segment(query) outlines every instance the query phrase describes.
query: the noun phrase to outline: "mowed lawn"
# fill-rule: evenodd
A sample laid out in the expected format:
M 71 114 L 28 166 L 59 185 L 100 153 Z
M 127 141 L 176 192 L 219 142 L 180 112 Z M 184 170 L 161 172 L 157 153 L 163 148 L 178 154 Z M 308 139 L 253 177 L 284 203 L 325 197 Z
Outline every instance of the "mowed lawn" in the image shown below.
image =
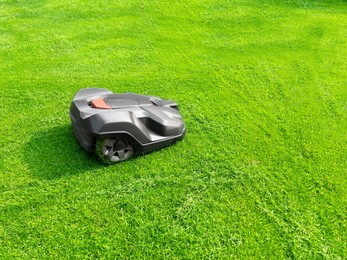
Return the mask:
M 149 259 L 312 258 L 346 259 L 347 254 L 347 4 L 344 0 L 328 1 L 311 0 L 297 1 L 224 0 L 164 1 L 0 0 L 0 259 L 99 259 Z M 140 155 L 120 164 L 105 166 L 93 155 L 81 149 L 73 134 L 68 112 L 71 100 L 79 88 L 102 87 L 113 91 L 155 95 L 174 100 L 178 103 L 187 127 L 187 135 L 183 141 L 146 155 Z

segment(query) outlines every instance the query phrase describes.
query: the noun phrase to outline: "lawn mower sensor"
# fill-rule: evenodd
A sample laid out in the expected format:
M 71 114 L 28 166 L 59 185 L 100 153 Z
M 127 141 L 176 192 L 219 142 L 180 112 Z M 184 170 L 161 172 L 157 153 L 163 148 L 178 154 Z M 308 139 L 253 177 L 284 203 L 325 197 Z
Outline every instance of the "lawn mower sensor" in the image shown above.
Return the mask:
M 95 151 L 104 163 L 114 163 L 123 161 L 129 158 L 135 153 L 143 153 L 152 151 L 163 147 L 183 138 L 186 130 L 182 117 L 175 102 L 152 96 L 139 95 L 132 93 L 116 94 L 106 89 L 98 88 L 86 88 L 78 91 L 73 98 L 70 109 L 70 116 L 74 133 L 80 144 L 86 151 L 91 152 Z

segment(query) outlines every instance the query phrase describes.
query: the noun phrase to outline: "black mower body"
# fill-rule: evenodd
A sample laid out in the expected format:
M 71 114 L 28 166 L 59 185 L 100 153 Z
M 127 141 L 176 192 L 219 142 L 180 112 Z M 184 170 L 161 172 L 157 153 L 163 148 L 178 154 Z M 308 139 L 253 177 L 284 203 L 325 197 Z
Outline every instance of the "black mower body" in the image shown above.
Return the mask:
M 106 89 L 98 88 L 86 88 L 78 91 L 74 97 L 70 109 L 70 115 L 74 132 L 79 142 L 84 149 L 90 152 L 94 151 L 97 139 L 106 138 L 114 139 L 119 138 L 126 139 L 132 146 L 135 152 L 148 152 L 160 148 L 183 138 L 185 134 L 185 125 L 180 114 L 176 103 L 170 100 L 164 100 L 157 97 L 141 95 L 130 93 L 120 94 L 116 94 Z

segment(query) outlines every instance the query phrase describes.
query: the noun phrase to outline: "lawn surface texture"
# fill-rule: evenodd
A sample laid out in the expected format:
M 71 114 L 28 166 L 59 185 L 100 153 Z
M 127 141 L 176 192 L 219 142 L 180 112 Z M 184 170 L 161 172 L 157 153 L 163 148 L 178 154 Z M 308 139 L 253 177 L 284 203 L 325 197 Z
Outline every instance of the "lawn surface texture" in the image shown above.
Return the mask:
M 347 64 L 347 5 L 345 1 L 222 1 L 124 1 L 0 0 L 0 134 L 0 259 L 11 259 L 142 258 L 174 259 L 285 258 L 347 258 L 347 176 Z M 178 103 L 187 127 L 187 134 L 184 140 L 164 149 L 111 166 L 105 166 L 93 155 L 82 150 L 73 134 L 68 113 L 71 100 L 79 88 L 102 87 L 119 93 L 128 92 L 160 96 Z

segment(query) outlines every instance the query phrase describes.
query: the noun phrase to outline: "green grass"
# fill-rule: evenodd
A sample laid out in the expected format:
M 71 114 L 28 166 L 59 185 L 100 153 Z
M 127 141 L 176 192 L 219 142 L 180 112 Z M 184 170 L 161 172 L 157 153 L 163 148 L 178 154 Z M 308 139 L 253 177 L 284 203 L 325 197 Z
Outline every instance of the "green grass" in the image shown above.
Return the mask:
M 0 193 L 0 259 L 142 258 L 192 259 L 269 258 L 319 258 L 347 259 L 347 7 L 346 1 L 293 0 L 283 1 L 218 0 L 200 1 L 114 1 L 0 0 Z M 77 89 L 94 86 L 107 88 L 116 92 L 131 92 L 154 95 L 175 100 L 179 105 L 187 127 L 187 134 L 184 140 L 164 149 L 111 166 L 106 166 L 80 148 L 73 134 L 68 113 L 71 100 Z

